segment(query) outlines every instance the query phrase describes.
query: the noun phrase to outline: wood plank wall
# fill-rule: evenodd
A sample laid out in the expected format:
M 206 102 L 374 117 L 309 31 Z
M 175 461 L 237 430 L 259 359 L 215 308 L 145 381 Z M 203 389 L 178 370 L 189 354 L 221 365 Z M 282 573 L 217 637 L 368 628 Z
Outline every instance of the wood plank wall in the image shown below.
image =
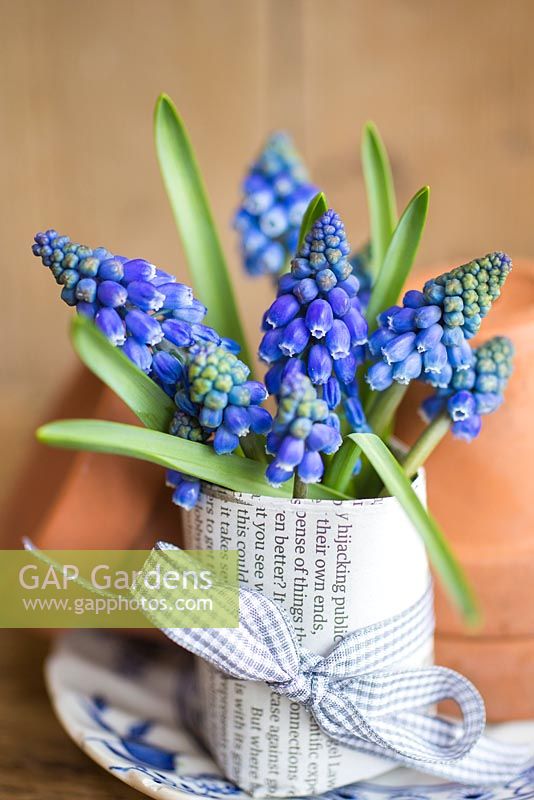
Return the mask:
M 292 130 L 315 178 L 344 217 L 354 243 L 365 239 L 367 223 L 358 153 L 360 125 L 369 117 L 377 121 L 390 150 L 402 203 L 424 182 L 432 185 L 431 215 L 418 262 L 453 261 L 499 247 L 518 255 L 534 255 L 534 61 L 532 50 L 534 3 L 530 0 L 145 0 L 0 0 L 0 169 L 2 370 L 1 375 L 0 434 L 6 454 L 0 469 L 0 499 L 6 492 L 34 427 L 75 362 L 66 336 L 69 313 L 57 300 L 57 288 L 28 251 L 34 231 L 51 225 L 81 241 L 148 258 L 186 278 L 183 258 L 156 167 L 151 138 L 152 105 L 160 90 L 173 95 L 189 126 L 200 159 L 239 291 L 240 301 L 251 337 L 271 293 L 268 283 L 246 281 L 240 270 L 228 221 L 238 198 L 238 180 L 268 131 L 279 126 Z

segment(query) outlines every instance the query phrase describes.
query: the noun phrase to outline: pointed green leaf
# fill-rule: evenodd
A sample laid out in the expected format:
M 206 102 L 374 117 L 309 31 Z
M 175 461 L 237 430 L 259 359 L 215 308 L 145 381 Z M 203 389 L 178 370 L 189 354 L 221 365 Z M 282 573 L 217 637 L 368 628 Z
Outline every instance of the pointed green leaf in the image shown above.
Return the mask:
M 234 491 L 278 497 L 291 498 L 293 485 L 289 482 L 280 488 L 271 487 L 264 478 L 265 466 L 250 459 L 234 455 L 218 456 L 210 446 L 177 438 L 168 434 L 119 423 L 89 419 L 85 420 L 67 420 L 49 423 L 38 429 L 36 438 L 49 445 L 59 447 L 117 454 L 151 462 L 166 468 L 178 470 L 210 483 L 224 487 Z M 317 486 L 310 487 L 310 497 L 321 498 L 347 499 L 345 495 Z
M 173 402 L 157 384 L 138 368 L 124 355 L 108 341 L 90 319 L 78 314 L 73 319 L 71 326 L 71 336 L 74 348 L 84 364 L 125 402 L 145 426 L 157 430 L 168 430 L 175 408 Z
M 414 196 L 409 203 L 399 221 L 387 250 L 384 261 L 372 290 L 367 312 L 370 333 L 377 327 L 376 318 L 379 313 L 397 302 L 415 259 L 426 221 L 429 199 L 429 187 L 423 187 Z
M 363 171 L 366 188 L 370 222 L 371 240 L 371 271 L 375 277 L 379 272 L 383 263 L 397 220 L 396 202 L 392 175 L 387 152 L 377 129 L 373 122 L 367 122 L 363 129 L 361 153 Z
M 241 346 L 243 359 L 250 368 L 254 364 L 248 351 L 226 263 L 201 175 L 185 126 L 172 101 L 167 95 L 162 94 L 156 104 L 154 122 L 155 146 L 162 176 L 186 255 L 190 273 L 196 295 L 207 308 L 207 322 L 222 335 L 236 340 Z
M 328 210 L 328 206 L 326 198 L 323 192 L 320 192 L 312 198 L 304 214 L 301 224 L 298 243 L 298 250 L 301 247 L 307 234 L 317 219 Z
M 472 590 L 461 567 L 455 558 L 443 534 L 433 519 L 421 503 L 404 471 L 384 442 L 374 434 L 350 434 L 348 439 L 353 440 L 355 448 L 360 448 L 380 476 L 388 491 L 397 498 L 424 542 L 430 559 L 448 594 L 467 622 L 474 624 L 479 621 L 479 614 Z

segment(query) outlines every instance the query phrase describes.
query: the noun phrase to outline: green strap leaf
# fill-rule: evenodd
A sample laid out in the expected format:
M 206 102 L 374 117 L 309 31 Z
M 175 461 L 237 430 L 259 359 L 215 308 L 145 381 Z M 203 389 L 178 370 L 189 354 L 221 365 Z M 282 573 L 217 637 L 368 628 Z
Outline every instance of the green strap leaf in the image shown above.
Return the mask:
M 429 557 L 450 598 L 468 623 L 475 624 L 481 620 L 472 590 L 461 567 L 455 558 L 442 532 L 421 503 L 404 471 L 384 442 L 376 434 L 356 433 L 347 437 L 354 442 L 354 447 L 361 449 L 378 473 L 389 492 L 396 497 L 424 541 Z
M 396 201 L 392 174 L 387 152 L 377 129 L 373 122 L 367 122 L 363 128 L 361 152 L 362 165 L 366 189 L 370 221 L 371 241 L 371 267 L 372 275 L 376 278 L 382 266 L 397 220 Z
M 407 206 L 394 232 L 378 276 L 372 290 L 367 312 L 370 334 L 377 327 L 376 318 L 379 313 L 397 302 L 415 259 L 426 221 L 429 199 L 429 187 L 424 187 L 416 193 Z
M 155 146 L 162 176 L 186 255 L 190 273 L 196 295 L 207 308 L 207 322 L 223 336 L 236 340 L 240 344 L 243 359 L 251 369 L 253 364 L 246 342 L 225 259 L 215 226 L 212 213 L 199 168 L 185 126 L 172 101 L 167 95 L 162 94 L 156 104 L 154 122 Z
M 299 251 L 307 234 L 317 219 L 325 213 L 328 209 L 326 197 L 322 191 L 312 198 L 305 212 L 302 220 L 299 234 L 298 247 Z
M 124 355 L 108 341 L 91 320 L 81 315 L 75 315 L 71 325 L 71 337 L 74 348 L 84 364 L 124 401 L 146 427 L 161 431 L 167 431 L 169 427 L 175 407 L 172 401 L 158 385 L 137 367 Z
M 288 482 L 280 488 L 274 488 L 267 483 L 264 473 L 265 467 L 250 459 L 234 455 L 218 456 L 210 446 L 182 439 L 163 433 L 125 424 L 98 420 L 83 419 L 52 422 L 39 428 L 36 435 L 39 441 L 55 447 L 109 453 L 136 458 L 154 463 L 166 468 L 182 471 L 207 482 L 227 488 L 233 491 L 287 498 L 292 497 L 292 483 Z M 319 485 L 311 487 L 310 496 L 316 499 L 349 499 L 342 494 L 325 489 Z

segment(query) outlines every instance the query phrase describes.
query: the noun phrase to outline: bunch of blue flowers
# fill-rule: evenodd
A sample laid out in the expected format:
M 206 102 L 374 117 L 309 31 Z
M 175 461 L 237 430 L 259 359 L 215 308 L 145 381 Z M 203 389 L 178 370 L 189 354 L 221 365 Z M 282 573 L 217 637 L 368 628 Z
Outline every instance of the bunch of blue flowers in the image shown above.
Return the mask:
M 357 367 L 366 360 L 367 325 L 358 295 L 359 284 L 348 258 L 350 250 L 342 221 L 335 211 L 327 210 L 314 224 L 292 262 L 290 272 L 280 277 L 278 283 L 278 295 L 264 316 L 264 333 L 259 350 L 260 357 L 271 366 L 265 378 L 268 391 L 275 396 L 279 394 L 287 366 L 294 358 L 298 358 L 313 385 L 321 388 L 322 396 L 332 411 L 337 408 L 344 393 L 350 401 L 349 408 L 358 403 L 358 415 L 360 409 L 355 378 Z
M 406 385 L 415 379 L 421 379 L 438 388 L 446 388 L 452 379 L 453 371 L 468 370 L 473 361 L 473 353 L 468 341 L 478 332 L 482 321 L 499 295 L 502 287 L 511 269 L 511 259 L 503 252 L 496 252 L 470 262 L 427 282 L 422 292 L 411 290 L 404 295 L 402 306 L 392 306 L 378 316 L 379 327 L 369 338 L 369 351 L 375 362 L 368 370 L 366 379 L 373 390 L 383 391 L 395 382 Z
M 278 131 L 270 137 L 259 157 L 244 180 L 242 204 L 234 218 L 234 226 L 239 234 L 244 268 L 252 275 L 270 274 L 275 275 L 282 270 L 296 249 L 302 218 L 309 202 L 318 190 L 310 183 L 307 172 L 288 134 Z
M 324 466 L 321 454 L 331 455 L 340 447 L 342 439 L 338 431 L 328 423 L 331 416 L 327 403 L 317 397 L 317 392 L 309 378 L 298 369 L 289 369 L 286 374 L 279 389 L 277 414 L 273 422 L 272 432 L 267 436 L 267 450 L 274 458 L 267 468 L 266 473 L 267 480 L 274 486 L 278 486 L 292 478 L 294 473 L 303 484 L 315 483 L 321 480 L 324 472 Z
M 52 272 L 58 284 L 62 285 L 61 298 L 80 313 L 91 318 L 110 342 L 124 353 L 136 366 L 149 375 L 174 399 L 177 407 L 168 432 L 193 442 L 210 442 L 218 454 L 234 452 L 239 446 L 239 439 L 250 432 L 265 433 L 270 430 L 271 415 L 259 406 L 268 395 L 262 383 L 247 380 L 249 368 L 235 356 L 239 349 L 234 341 L 222 337 L 212 328 L 202 323 L 207 310 L 193 295 L 192 289 L 144 259 L 130 259 L 115 255 L 101 247 L 93 249 L 76 243 L 52 230 L 37 234 L 32 250 Z M 173 501 L 186 508 L 192 508 L 198 497 L 201 486 L 198 480 L 182 473 L 172 472 Z
M 512 342 L 506 337 L 496 336 L 473 351 L 473 364 L 466 370 L 454 370 L 449 386 L 445 388 L 438 388 L 434 394 L 424 400 L 422 404 L 422 413 L 426 422 L 430 423 L 442 413 L 446 413 L 451 421 L 451 430 L 454 435 L 469 442 L 479 435 L 482 425 L 482 416 L 492 413 L 500 407 L 504 400 L 504 393 L 512 373 L 514 350 Z

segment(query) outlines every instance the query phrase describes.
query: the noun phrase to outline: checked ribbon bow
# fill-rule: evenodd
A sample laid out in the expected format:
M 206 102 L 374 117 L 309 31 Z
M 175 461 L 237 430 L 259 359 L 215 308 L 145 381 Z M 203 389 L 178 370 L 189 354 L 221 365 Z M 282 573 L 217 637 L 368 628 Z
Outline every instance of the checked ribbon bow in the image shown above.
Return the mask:
M 324 733 L 336 741 L 356 750 L 380 756 L 443 778 L 469 784 L 505 782 L 517 776 L 532 755 L 532 748 L 501 743 L 483 735 L 485 724 L 484 703 L 476 688 L 465 678 L 453 670 L 437 666 L 405 668 L 399 664 L 429 641 L 434 629 L 432 587 L 411 607 L 393 617 L 349 634 L 324 657 L 313 653 L 299 643 L 290 616 L 283 607 L 257 591 L 241 586 L 239 590 L 239 628 L 172 628 L 172 611 L 169 616 L 170 626 L 161 629 L 174 642 L 207 661 L 231 678 L 264 682 L 274 691 L 307 707 Z M 454 700 L 460 709 L 462 722 L 454 721 L 428 713 L 428 707 L 445 699 Z M 160 560 L 165 551 L 179 549 L 160 541 L 153 552 Z M 142 572 L 149 572 L 152 567 L 150 556 Z

